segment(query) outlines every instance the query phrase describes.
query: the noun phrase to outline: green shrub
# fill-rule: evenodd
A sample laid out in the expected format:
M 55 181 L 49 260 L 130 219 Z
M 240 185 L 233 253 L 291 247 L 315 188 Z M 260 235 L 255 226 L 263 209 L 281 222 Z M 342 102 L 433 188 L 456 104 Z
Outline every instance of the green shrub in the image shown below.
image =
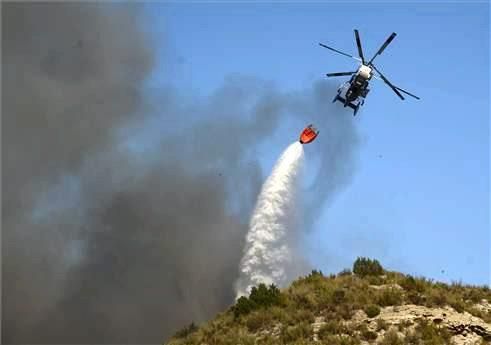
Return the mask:
M 426 301 L 426 300 L 421 294 L 417 292 L 412 291 L 407 294 L 407 298 L 410 303 L 417 305 L 425 305 Z
M 452 308 L 453 308 L 459 313 L 460 313 L 464 312 L 465 306 L 465 304 L 461 299 L 457 298 L 451 298 L 449 304 Z
M 415 332 L 411 335 L 411 339 L 413 339 L 413 343 L 422 343 L 426 345 L 442 345 L 450 343 L 451 335 L 448 330 L 444 327 L 438 328 L 432 323 L 425 319 L 418 319 L 418 323 L 415 328 Z
M 287 320 L 286 319 L 289 315 L 289 310 L 278 306 L 274 306 L 270 308 L 269 307 L 268 311 L 272 317 L 275 321 L 278 321 L 283 323 L 283 320 Z
M 483 338 L 482 338 L 479 344 L 480 345 L 489 345 L 489 340 L 487 340 Z
M 246 326 L 249 331 L 253 333 L 272 324 L 273 319 L 272 315 L 268 312 L 264 312 L 263 310 L 259 310 L 249 314 L 247 317 L 246 322 Z
M 405 333 L 404 344 L 406 345 L 410 345 L 421 344 L 421 341 L 420 336 L 417 335 L 416 332 L 407 330 L 406 329 L 404 335 Z
M 374 299 L 373 296 L 373 291 L 370 289 L 370 290 L 367 288 L 363 289 L 358 289 L 354 291 L 351 291 L 348 298 L 347 299 L 358 305 L 360 305 L 359 306 L 358 310 L 369 304 L 371 304 Z
M 361 331 L 361 335 L 362 339 L 370 342 L 376 340 L 378 336 L 377 333 L 374 332 L 367 329 L 362 332 Z
M 377 304 L 383 307 L 390 306 L 394 306 L 401 305 L 403 300 L 402 295 L 400 291 L 394 288 L 385 288 L 380 290 L 376 298 Z
M 296 342 L 299 340 L 304 339 L 306 340 L 311 338 L 313 332 L 310 324 L 306 322 L 302 322 L 294 326 L 289 326 L 283 327 L 281 334 L 281 341 L 284 343 L 289 343 Z
M 362 277 L 370 275 L 381 275 L 385 272 L 384 271 L 380 263 L 376 260 L 372 260 L 367 258 L 362 257 L 358 257 L 355 261 L 353 265 L 353 272 L 357 275 Z
M 384 279 L 382 277 L 373 275 L 374 276 L 370 275 L 366 277 L 369 284 L 372 285 L 381 285 L 385 283 Z
M 301 310 L 296 310 L 293 312 L 292 313 L 295 321 L 298 322 L 304 321 L 309 323 L 314 323 L 315 319 L 314 313 L 310 310 L 306 309 L 299 309 Z
M 327 336 L 332 335 L 336 335 L 340 334 L 347 333 L 347 329 L 346 328 L 339 320 L 331 319 L 330 318 L 319 330 L 318 335 L 319 339 L 324 340 Z
M 333 335 L 328 335 L 323 339 L 323 343 L 325 344 L 334 345 L 357 345 L 361 344 L 360 340 L 356 337 L 345 336 Z
M 388 329 L 388 325 L 384 319 L 378 318 L 376 323 L 377 325 L 377 329 L 376 327 L 377 332 L 378 332 L 382 330 L 386 330 Z
M 314 294 L 309 291 L 308 289 L 303 289 L 305 290 L 295 291 L 290 297 L 290 299 L 294 306 L 298 309 L 304 309 L 315 310 L 317 305 L 316 299 Z
M 233 308 L 233 312 L 235 317 L 239 317 L 240 315 L 244 315 L 249 313 L 253 310 L 257 308 L 257 305 L 246 297 L 245 296 L 241 296 L 237 301 L 234 307 Z
M 429 306 L 434 307 L 441 307 L 447 305 L 447 299 L 448 293 L 441 289 L 435 288 L 433 288 L 429 290 L 428 297 L 428 302 Z
M 192 321 L 192 323 L 175 333 L 174 337 L 177 338 L 185 338 L 189 335 L 197 331 L 198 329 L 198 327 Z
M 470 300 L 475 304 L 480 303 L 482 299 L 486 299 L 487 295 L 482 289 L 476 287 L 476 288 L 467 289 L 464 293 L 463 298 L 466 300 Z
M 332 299 L 332 292 L 327 288 L 323 288 L 325 289 L 322 289 L 316 293 L 316 299 L 317 309 L 314 311 L 318 313 L 324 310 L 328 309 L 333 306 Z
M 276 305 L 280 305 L 283 299 L 280 290 L 273 284 L 268 287 L 264 284 L 259 284 L 258 287 L 252 287 L 250 293 L 249 298 L 242 296 L 238 299 L 236 303 L 232 308 L 234 315 L 236 318 L 242 315 L 246 315 L 252 311 L 262 307 L 270 307 Z
M 324 276 L 321 270 L 317 271 L 318 270 L 312 270 L 309 276 L 312 277 L 322 277 Z
M 364 310 L 368 317 L 371 318 L 375 317 L 380 314 L 380 307 L 376 305 L 372 304 L 365 306 Z
M 256 304 L 260 306 L 268 307 L 274 305 L 278 305 L 280 301 L 280 290 L 273 284 L 268 287 L 264 284 L 259 284 L 258 287 L 252 287 L 249 299 Z
M 350 269 L 347 268 L 343 269 L 340 273 L 339 271 L 338 276 L 342 277 L 343 276 L 350 276 L 352 275 L 352 271 Z
M 369 341 L 369 342 L 372 341 L 376 340 L 378 336 L 377 333 L 373 332 L 368 329 L 367 325 L 363 323 L 358 326 L 358 331 L 360 332 L 361 338 L 362 340 Z
M 332 302 L 335 304 L 339 304 L 344 302 L 345 300 L 346 293 L 345 292 L 343 289 L 336 289 L 333 293 L 332 298 Z
M 405 289 L 407 291 L 413 291 L 421 293 L 425 291 L 425 286 L 424 282 L 409 275 L 407 275 L 400 283 L 399 285 Z
M 408 329 L 412 324 L 412 321 L 408 320 L 402 320 L 397 326 L 398 330 L 401 332 Z
M 399 337 L 397 331 L 396 331 L 393 329 L 392 329 L 385 333 L 383 340 L 379 343 L 382 345 L 402 345 L 404 344 L 402 339 Z
M 223 345 L 235 345 L 239 344 L 244 345 L 255 345 L 255 337 L 249 334 L 242 329 L 228 329 L 221 332 L 215 333 L 210 337 L 206 340 L 200 341 L 202 342 L 197 341 L 192 344 L 198 345 L 204 343 L 218 344 Z M 191 345 L 190 343 L 186 342 L 185 345 Z
M 472 307 L 471 308 L 467 308 L 467 311 L 472 315 L 476 317 L 481 318 L 484 322 L 489 323 L 491 324 L 491 312 L 482 311 L 476 308 Z
M 354 309 L 352 305 L 345 303 L 337 306 L 336 307 L 336 312 L 341 318 L 345 320 L 349 320 L 353 317 L 354 311 Z

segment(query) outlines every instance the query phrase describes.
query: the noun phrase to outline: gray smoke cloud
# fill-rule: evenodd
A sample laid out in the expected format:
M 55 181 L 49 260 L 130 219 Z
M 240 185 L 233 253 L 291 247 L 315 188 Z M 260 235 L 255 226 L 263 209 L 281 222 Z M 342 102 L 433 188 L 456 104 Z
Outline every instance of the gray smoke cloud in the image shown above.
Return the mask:
M 141 28 L 141 9 L 137 5 L 83 3 L 2 3 L 2 314 L 2 343 L 66 344 L 71 343 L 160 343 L 177 329 L 191 321 L 202 321 L 233 303 L 235 282 L 250 214 L 263 179 L 253 148 L 269 139 L 284 117 L 305 125 L 305 114 L 325 125 L 315 148 L 321 160 L 311 211 L 318 210 L 337 188 L 348 182 L 353 166 L 357 137 L 351 116 L 330 104 L 333 87 L 323 81 L 295 94 L 281 92 L 275 85 L 250 77 L 230 77 L 207 99 L 197 99 L 191 95 L 182 98 L 170 89 L 157 90 L 158 101 L 143 94 L 142 83 L 154 67 L 154 49 Z M 124 144 L 129 138 L 146 136 L 153 121 L 166 124 L 148 150 L 132 152 Z

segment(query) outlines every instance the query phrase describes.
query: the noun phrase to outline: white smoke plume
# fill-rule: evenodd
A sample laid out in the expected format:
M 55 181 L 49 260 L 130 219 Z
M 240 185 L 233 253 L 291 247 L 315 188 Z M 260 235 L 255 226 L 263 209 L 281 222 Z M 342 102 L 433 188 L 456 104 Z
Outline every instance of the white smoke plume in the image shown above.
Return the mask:
M 263 185 L 251 218 L 249 230 L 246 239 L 245 252 L 240 265 L 240 275 L 236 285 L 236 298 L 249 294 L 251 287 L 263 283 L 267 285 L 274 284 L 281 287 L 287 283 L 290 275 L 288 273 L 298 265 L 295 247 L 299 212 L 298 201 L 298 182 L 304 156 L 303 146 L 299 142 L 295 142 L 286 149 L 275 164 L 271 174 Z

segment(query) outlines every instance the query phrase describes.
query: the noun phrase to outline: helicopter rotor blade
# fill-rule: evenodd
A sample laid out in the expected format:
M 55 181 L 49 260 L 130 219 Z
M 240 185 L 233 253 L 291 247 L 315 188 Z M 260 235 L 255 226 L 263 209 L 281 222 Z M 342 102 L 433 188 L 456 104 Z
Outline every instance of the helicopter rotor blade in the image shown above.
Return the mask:
M 419 97 L 408 92 L 398 87 L 394 86 L 396 89 L 406 94 L 415 98 L 416 99 L 420 100 L 420 97 Z
M 328 73 L 325 75 L 329 77 L 344 76 L 348 76 L 353 74 L 357 72 L 337 72 L 335 73 Z
M 365 64 L 365 60 L 363 54 L 359 33 L 357 29 L 354 30 L 356 40 L 357 48 L 358 48 L 358 52 L 359 56 L 361 59 L 362 64 Z
M 328 46 L 321 43 L 318 44 L 323 47 L 338 53 L 345 56 L 356 59 L 355 57 L 346 53 L 340 51 Z
M 378 51 L 372 58 L 369 62 L 368 64 L 371 65 L 373 61 L 377 55 L 381 55 L 382 53 L 385 49 L 391 42 L 396 36 L 397 35 L 394 31 L 387 39 L 384 43 L 379 49 Z
M 403 100 L 405 99 L 394 85 L 392 85 L 388 79 L 373 65 L 372 66 L 377 72 L 385 83 Z
M 417 95 L 412 94 L 409 92 L 398 87 L 393 85 L 395 89 L 415 98 L 416 99 L 420 100 L 420 97 L 416 96 Z M 374 76 L 373 74 L 374 79 L 381 80 L 383 81 L 383 79 L 374 74 Z M 380 71 L 377 70 L 373 64 L 372 66 L 380 75 Z

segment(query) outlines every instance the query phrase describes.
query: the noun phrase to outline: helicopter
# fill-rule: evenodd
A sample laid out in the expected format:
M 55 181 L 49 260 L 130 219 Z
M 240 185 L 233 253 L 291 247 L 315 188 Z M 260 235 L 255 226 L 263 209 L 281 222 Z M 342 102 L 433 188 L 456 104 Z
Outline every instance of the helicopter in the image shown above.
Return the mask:
M 343 103 L 345 107 L 353 108 L 355 117 L 359 109 L 364 103 L 366 97 L 369 92 L 369 81 L 373 78 L 380 79 L 386 84 L 403 100 L 405 99 L 401 92 L 419 100 L 420 98 L 392 84 L 380 71 L 373 63 L 374 59 L 381 54 L 396 36 L 397 34 L 394 32 L 390 35 L 372 58 L 367 62 L 363 54 L 359 32 L 356 28 L 354 31 L 358 52 L 359 58 L 333 48 L 321 43 L 319 45 L 337 53 L 355 59 L 361 63 L 356 71 L 348 72 L 326 73 L 327 77 L 347 76 L 351 76 L 350 80 L 342 84 L 338 89 L 333 102 L 339 101 Z

